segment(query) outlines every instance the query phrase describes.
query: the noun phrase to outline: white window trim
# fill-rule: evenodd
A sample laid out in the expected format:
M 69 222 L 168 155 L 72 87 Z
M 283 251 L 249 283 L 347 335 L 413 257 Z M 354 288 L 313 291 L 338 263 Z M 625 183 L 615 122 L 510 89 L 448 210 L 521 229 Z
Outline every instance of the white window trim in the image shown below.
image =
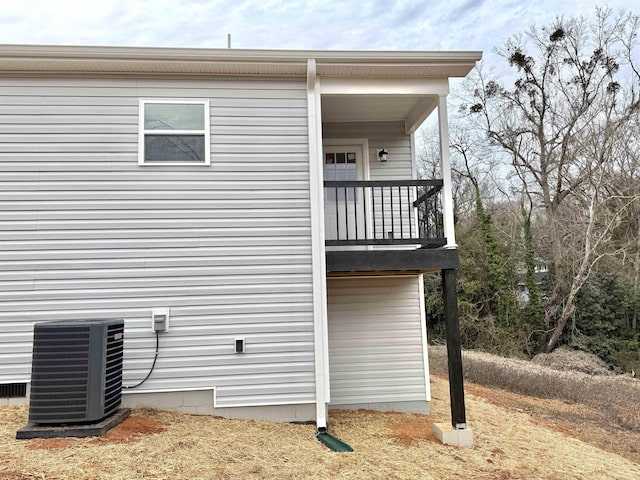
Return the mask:
M 210 141 L 210 103 L 209 99 L 192 99 L 160 98 L 147 98 L 139 100 L 138 137 L 138 166 L 210 166 L 211 162 Z M 158 161 L 145 161 L 145 134 L 164 134 L 183 135 L 204 134 L 204 143 L 205 149 L 203 162 L 180 162 Z M 172 103 L 179 104 L 199 104 L 204 106 L 204 130 L 145 130 L 144 125 L 145 105 L 151 103 L 168 104 Z

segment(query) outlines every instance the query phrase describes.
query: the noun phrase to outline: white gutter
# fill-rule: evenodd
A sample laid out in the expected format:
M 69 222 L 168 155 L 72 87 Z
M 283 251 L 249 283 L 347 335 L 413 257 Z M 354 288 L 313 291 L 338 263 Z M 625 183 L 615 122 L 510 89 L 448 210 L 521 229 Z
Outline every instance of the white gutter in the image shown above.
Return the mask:
M 317 76 L 316 63 L 315 59 L 309 59 L 307 63 L 307 92 L 309 157 L 312 252 L 313 309 L 314 327 L 315 367 L 316 409 L 316 423 L 319 431 L 326 431 L 327 423 L 327 404 L 329 400 L 328 333 L 327 309 L 325 239 L 324 224 L 324 196 L 323 179 L 320 80 Z
M 482 52 L 478 51 L 367 51 L 295 50 L 242 49 L 165 48 L 161 47 L 85 46 L 57 45 L 22 45 L 0 44 L 0 57 L 35 58 L 64 58 L 138 60 L 178 60 L 187 61 L 200 60 L 207 61 L 270 62 L 285 63 L 289 62 L 306 64 L 308 59 L 313 58 L 317 65 L 328 63 L 358 63 L 421 64 L 474 63 L 481 59 Z

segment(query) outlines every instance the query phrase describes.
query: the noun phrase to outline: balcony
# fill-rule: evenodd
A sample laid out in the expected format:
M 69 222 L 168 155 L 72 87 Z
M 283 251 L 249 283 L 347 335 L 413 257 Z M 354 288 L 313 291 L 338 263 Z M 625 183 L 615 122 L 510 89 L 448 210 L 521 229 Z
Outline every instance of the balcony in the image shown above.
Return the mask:
M 441 194 L 443 180 L 382 180 L 378 181 L 325 181 L 325 236 L 328 272 L 382 272 L 405 271 L 419 272 L 457 266 L 457 255 L 454 250 L 438 249 L 447 243 L 443 230 L 443 216 Z

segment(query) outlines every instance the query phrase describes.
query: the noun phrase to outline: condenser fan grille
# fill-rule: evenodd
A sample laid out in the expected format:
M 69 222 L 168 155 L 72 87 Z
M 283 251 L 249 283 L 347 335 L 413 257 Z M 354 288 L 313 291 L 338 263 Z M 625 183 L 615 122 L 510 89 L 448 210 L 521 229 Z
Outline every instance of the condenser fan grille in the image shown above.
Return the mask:
M 105 394 L 105 411 L 112 412 L 120 406 L 122 382 L 123 344 L 124 324 L 117 324 L 108 326 L 108 335 L 106 357 L 106 371 Z

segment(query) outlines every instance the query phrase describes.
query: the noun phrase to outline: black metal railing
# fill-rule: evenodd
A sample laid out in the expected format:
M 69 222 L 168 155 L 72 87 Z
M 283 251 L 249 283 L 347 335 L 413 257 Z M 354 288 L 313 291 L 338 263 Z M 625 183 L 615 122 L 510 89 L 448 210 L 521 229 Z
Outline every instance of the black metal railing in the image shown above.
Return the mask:
M 325 181 L 325 237 L 327 246 L 388 245 L 418 245 L 423 248 L 435 248 L 446 244 L 443 231 L 443 215 L 441 198 L 442 180 L 383 180 L 381 181 Z

